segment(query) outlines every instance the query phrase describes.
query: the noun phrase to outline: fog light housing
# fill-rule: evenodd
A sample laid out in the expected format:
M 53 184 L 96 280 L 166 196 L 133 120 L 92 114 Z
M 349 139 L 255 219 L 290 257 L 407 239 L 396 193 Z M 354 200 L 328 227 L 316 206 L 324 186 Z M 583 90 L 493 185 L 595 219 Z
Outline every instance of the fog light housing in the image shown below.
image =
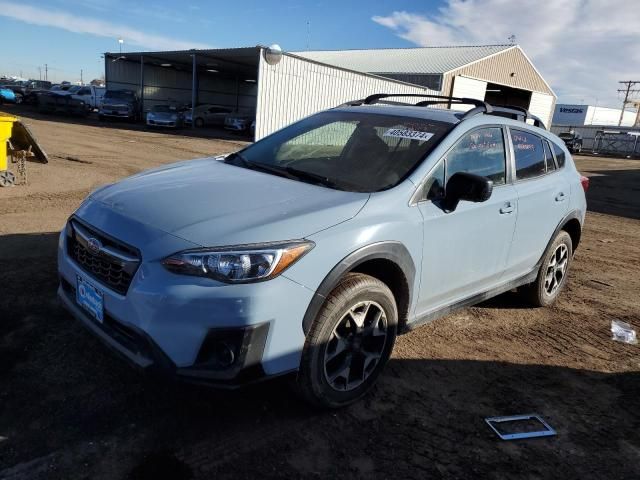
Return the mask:
M 194 365 L 185 369 L 181 369 L 180 373 L 193 376 L 224 380 L 235 379 L 242 371 L 260 366 L 268 332 L 268 322 L 258 325 L 236 328 L 217 328 L 209 330 L 200 348 Z

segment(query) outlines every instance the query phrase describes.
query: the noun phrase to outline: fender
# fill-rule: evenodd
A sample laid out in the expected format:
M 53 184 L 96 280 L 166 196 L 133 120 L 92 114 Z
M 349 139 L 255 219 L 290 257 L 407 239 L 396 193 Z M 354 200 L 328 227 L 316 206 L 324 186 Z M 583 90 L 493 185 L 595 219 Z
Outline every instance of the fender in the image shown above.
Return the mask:
M 376 260 L 381 259 L 388 260 L 396 264 L 403 272 L 407 280 L 409 292 L 408 305 L 412 305 L 414 283 L 415 279 L 415 265 L 409 251 L 402 243 L 395 241 L 382 241 L 362 247 L 343 258 L 326 276 L 316 291 L 305 313 L 302 324 L 303 332 L 307 335 L 313 322 L 329 294 L 338 284 L 343 276 L 361 264 L 369 260 Z
M 579 223 L 582 231 L 581 215 L 579 210 L 575 209 L 565 215 L 559 223 L 550 238 L 540 258 L 533 269 L 537 272 L 542 264 L 545 256 L 551 244 L 554 240 L 557 235 L 563 227 L 567 222 L 573 219 L 578 220 Z M 577 250 L 577 244 L 573 248 L 573 254 Z

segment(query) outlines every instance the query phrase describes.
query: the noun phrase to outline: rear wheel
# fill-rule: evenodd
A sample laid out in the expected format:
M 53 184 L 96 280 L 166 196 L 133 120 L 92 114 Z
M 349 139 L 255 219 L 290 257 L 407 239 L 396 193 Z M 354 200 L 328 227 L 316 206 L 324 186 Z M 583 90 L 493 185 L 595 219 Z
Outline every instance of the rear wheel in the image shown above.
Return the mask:
M 565 231 L 560 231 L 546 252 L 535 282 L 526 287 L 522 288 L 522 292 L 527 300 L 534 306 L 546 307 L 553 304 L 564 287 L 566 283 L 569 270 L 573 255 L 572 241 L 570 235 Z
M 307 400 L 317 406 L 328 408 L 343 407 L 358 400 L 371 389 L 389 358 L 396 339 L 398 312 L 393 294 L 383 282 L 364 274 L 348 274 L 330 294 L 311 327 L 303 352 L 300 369 L 296 381 L 297 390 Z
M 204 120 L 201 118 L 196 118 L 195 121 L 195 127 L 200 128 L 204 127 Z

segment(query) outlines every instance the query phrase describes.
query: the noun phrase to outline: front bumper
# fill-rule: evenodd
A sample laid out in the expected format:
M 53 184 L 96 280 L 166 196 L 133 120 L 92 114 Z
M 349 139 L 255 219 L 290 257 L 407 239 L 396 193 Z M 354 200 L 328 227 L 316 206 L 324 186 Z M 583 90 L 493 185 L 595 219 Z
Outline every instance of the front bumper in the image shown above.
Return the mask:
M 301 321 L 314 293 L 282 275 L 265 283 L 228 285 L 205 278 L 177 275 L 166 270 L 160 262 L 167 253 L 194 247 L 190 244 L 174 236 L 165 234 L 123 217 L 112 211 L 108 213 L 96 202 L 90 202 L 80 208 L 95 229 L 105 232 L 121 232 L 120 241 L 140 247 L 142 260 L 127 289 L 118 292 L 85 269 L 69 255 L 66 232 L 61 233 L 58 254 L 58 267 L 60 282 L 59 296 L 69 311 L 108 345 L 138 367 L 159 369 L 189 380 L 226 385 L 244 384 L 263 375 L 274 376 L 298 369 L 305 338 Z M 99 289 L 103 295 L 105 323 L 101 325 L 76 302 L 75 291 L 78 275 Z M 214 341 L 226 335 L 231 338 L 238 361 L 227 369 L 212 369 L 206 351 Z
M 99 111 L 99 115 L 110 117 L 128 118 L 133 116 L 133 112 L 126 110 L 120 110 L 104 109 L 100 109 Z
M 153 126 L 171 128 L 176 128 L 180 125 L 180 121 L 167 121 L 159 120 L 147 119 L 147 122 L 146 122 L 148 126 Z
M 107 314 L 101 324 L 83 310 L 75 301 L 75 290 L 71 284 L 62 278 L 57 294 L 66 310 L 86 328 L 108 347 L 129 363 L 140 370 L 153 372 L 193 383 L 204 384 L 220 388 L 232 389 L 261 380 L 266 377 L 261 362 L 269 327 L 268 323 L 233 329 L 211 329 L 202 344 L 196 364 L 188 367 L 178 367 L 163 351 L 146 332 L 132 325 L 119 322 Z M 233 352 L 232 357 L 221 357 L 227 352 Z M 221 345 L 227 350 L 222 352 Z

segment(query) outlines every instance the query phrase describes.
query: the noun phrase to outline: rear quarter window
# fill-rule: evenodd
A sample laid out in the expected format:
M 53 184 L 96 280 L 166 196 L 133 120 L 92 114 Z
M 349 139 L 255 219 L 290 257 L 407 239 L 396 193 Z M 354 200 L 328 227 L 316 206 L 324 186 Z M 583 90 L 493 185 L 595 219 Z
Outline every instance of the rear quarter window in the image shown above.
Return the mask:
M 566 161 L 564 150 L 558 145 L 557 144 L 552 142 L 553 149 L 558 167 L 558 168 L 562 168 L 565 165 Z
M 540 137 L 532 133 L 526 131 L 511 129 L 511 137 L 514 151 L 516 172 L 516 179 L 520 180 L 537 177 L 545 174 L 547 170 L 543 141 Z

